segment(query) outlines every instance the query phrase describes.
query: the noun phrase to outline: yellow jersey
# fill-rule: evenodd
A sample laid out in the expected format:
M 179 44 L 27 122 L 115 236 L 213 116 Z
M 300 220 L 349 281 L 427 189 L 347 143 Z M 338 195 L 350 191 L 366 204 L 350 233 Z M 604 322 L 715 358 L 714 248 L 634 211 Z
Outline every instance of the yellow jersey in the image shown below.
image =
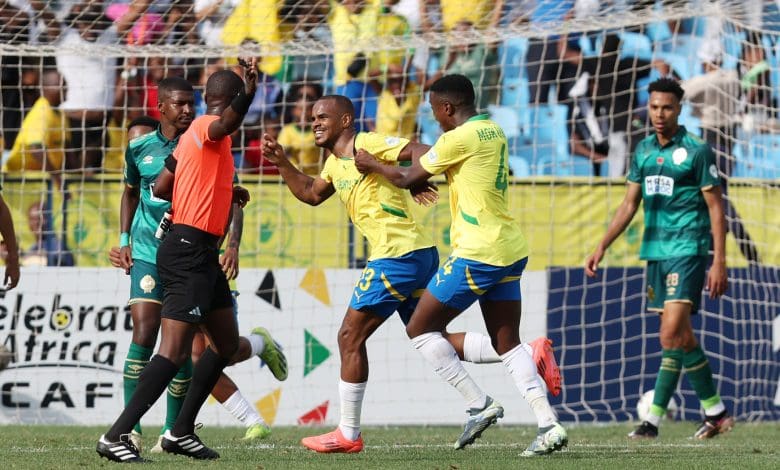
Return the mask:
M 10 153 L 8 160 L 5 165 L 5 171 L 31 170 L 36 171 L 44 170 L 42 162 L 35 160 L 29 152 L 30 147 L 40 147 L 45 151 L 49 161 L 46 166 L 46 170 L 55 169 L 62 170 L 64 161 L 65 145 L 68 135 L 66 128 L 66 119 L 60 110 L 52 107 L 44 97 L 39 97 L 25 117 Z
M 416 84 L 410 83 L 406 89 L 406 95 L 404 101 L 399 105 L 393 93 L 388 90 L 384 90 L 380 96 L 377 107 L 376 128 L 376 132 L 391 135 L 396 135 L 408 139 L 414 138 L 415 133 L 417 112 L 419 107 L 421 96 L 419 88 Z
M 465 20 L 470 22 L 478 29 L 483 29 L 489 26 L 495 4 L 494 0 L 440 0 L 440 5 L 443 25 L 445 31 L 449 31 L 460 21 Z
M 529 255 L 528 245 L 517 222 L 511 215 L 508 207 L 507 188 L 508 175 L 507 160 L 507 140 L 502 129 L 485 115 L 477 115 L 458 127 L 443 134 L 429 151 L 420 158 L 420 165 L 431 174 L 445 173 L 449 186 L 451 218 L 450 238 L 453 249 L 452 255 L 496 266 L 508 266 Z
M 350 219 L 368 241 L 370 248 L 369 260 L 398 257 L 413 251 L 434 246 L 432 238 L 424 232 L 416 222 L 410 210 L 409 203 L 410 199 L 404 190 L 397 188 L 383 177 L 376 174 L 361 175 L 356 168 L 352 157 L 342 157 L 329 155 L 321 174 L 322 178 L 333 185 L 338 196 L 345 205 Z M 359 133 L 355 139 L 354 149 L 364 149 L 390 164 L 397 162 L 398 154 L 408 144 L 408 140 L 375 133 Z
M 310 175 L 316 175 L 321 171 L 320 156 L 320 148 L 316 146 L 313 131 L 310 129 L 302 130 L 295 124 L 287 124 L 281 130 L 277 140 L 284 148 L 297 168 L 303 172 Z

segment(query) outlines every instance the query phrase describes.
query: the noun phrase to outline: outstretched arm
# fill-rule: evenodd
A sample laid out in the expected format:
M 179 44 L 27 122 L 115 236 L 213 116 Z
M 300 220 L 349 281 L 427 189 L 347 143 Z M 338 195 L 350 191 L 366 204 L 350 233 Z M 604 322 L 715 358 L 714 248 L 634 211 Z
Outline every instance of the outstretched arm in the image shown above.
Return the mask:
M 386 165 L 380 162 L 370 153 L 360 148 L 356 153 L 355 158 L 355 164 L 358 170 L 364 174 L 375 173 L 379 174 L 398 187 L 406 189 L 416 186 L 428 180 L 433 175 L 427 171 L 420 165 L 419 158 L 415 159 L 410 167 L 401 167 L 393 165 Z
M 632 220 L 638 209 L 641 200 L 642 192 L 640 183 L 629 182 L 627 185 L 627 191 L 624 199 L 618 208 L 610 223 L 606 233 L 594 252 L 586 259 L 585 266 L 585 272 L 590 277 L 595 277 L 600 262 L 608 248 L 614 241 L 626 228 Z
M 296 198 L 303 202 L 313 206 L 317 206 L 330 197 L 335 191 L 333 185 L 319 177 L 314 178 L 303 173 L 294 166 L 286 156 L 284 149 L 274 138 L 267 134 L 263 134 L 263 155 L 267 160 L 276 165 L 279 170 L 280 174 L 291 191 Z
M 239 128 L 248 109 L 254 97 L 257 87 L 258 74 L 257 69 L 257 58 L 252 58 L 248 63 L 241 59 L 238 61 L 243 65 L 245 86 L 243 92 L 235 96 L 229 106 L 225 108 L 220 117 L 209 125 L 208 132 L 209 139 L 216 141 L 228 136 L 234 132 Z

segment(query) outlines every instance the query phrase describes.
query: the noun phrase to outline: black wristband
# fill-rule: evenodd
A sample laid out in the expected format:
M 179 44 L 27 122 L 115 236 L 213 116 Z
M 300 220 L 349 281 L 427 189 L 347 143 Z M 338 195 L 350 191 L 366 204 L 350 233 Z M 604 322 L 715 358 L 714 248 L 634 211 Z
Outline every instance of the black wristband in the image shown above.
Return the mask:
M 235 96 L 232 101 L 230 106 L 233 110 L 239 114 L 244 115 L 246 114 L 254 98 L 254 94 L 248 96 L 243 90 Z
M 176 171 L 177 161 L 174 156 L 171 153 L 165 160 L 164 165 L 165 163 L 165 168 L 169 170 L 170 172 L 175 174 Z

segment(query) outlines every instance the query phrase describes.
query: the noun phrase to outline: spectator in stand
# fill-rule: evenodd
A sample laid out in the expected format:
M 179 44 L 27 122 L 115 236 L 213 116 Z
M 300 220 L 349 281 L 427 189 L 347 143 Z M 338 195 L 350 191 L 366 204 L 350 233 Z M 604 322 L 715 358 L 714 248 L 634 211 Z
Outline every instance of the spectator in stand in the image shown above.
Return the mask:
M 248 40 L 252 41 L 256 44 L 279 44 L 281 39 L 279 12 L 280 0 L 243 0 L 234 9 L 225 22 L 222 32 L 222 41 L 224 45 L 240 45 Z M 276 75 L 282 68 L 282 56 L 275 54 L 263 55 L 264 49 L 260 48 L 261 59 L 259 68 L 265 75 Z
M 682 83 L 686 98 L 692 107 L 694 116 L 700 118 L 702 137 L 713 150 L 715 154 L 720 175 L 721 189 L 728 230 L 732 232 L 742 255 L 750 262 L 759 262 L 757 247 L 744 226 L 739 215 L 728 197 L 728 181 L 733 172 L 735 161 L 733 152 L 738 120 L 741 116 L 739 100 L 741 83 L 736 70 L 726 70 L 721 68 L 721 49 L 719 43 L 705 42 L 699 50 L 698 55 L 703 64 L 704 74 L 690 79 Z
M 22 122 L 22 91 L 18 85 L 21 81 L 22 57 L 16 56 L 8 56 L 2 55 L 0 59 L 1 66 L 0 71 L 0 152 L 11 149 Z M 11 2 L 1 1 L 0 6 L 0 43 L 9 45 L 24 44 L 29 43 L 29 16 L 20 9 L 8 4 Z
M 412 81 L 412 77 L 401 65 L 390 65 L 387 69 L 385 86 L 379 98 L 377 114 L 376 131 L 385 135 L 395 136 L 415 141 L 417 112 L 420 105 L 422 93 L 419 87 Z
M 194 11 L 198 24 L 198 33 L 201 39 L 206 45 L 213 46 L 219 46 L 223 45 L 222 36 L 226 20 L 232 12 L 241 2 L 241 0 L 194 0 Z
M 377 90 L 382 88 L 374 81 L 367 81 L 367 61 L 364 54 L 360 53 L 355 56 L 354 60 L 349 66 L 347 70 L 349 79 L 345 84 L 336 88 L 336 94 L 345 96 L 351 100 L 354 108 L 355 126 L 358 132 L 374 132 L 376 124 L 377 108 L 379 95 Z
M 293 121 L 283 126 L 278 136 L 278 142 L 283 145 L 288 159 L 300 170 L 307 175 L 319 175 L 322 169 L 322 165 L 320 148 L 316 146 L 314 134 L 311 127 L 312 110 L 314 103 L 320 97 L 310 96 L 306 94 L 299 94 L 292 108 Z
M 53 229 L 52 215 L 51 210 L 46 208 L 46 204 L 42 202 L 36 202 L 29 206 L 27 213 L 28 226 L 35 240 L 33 245 L 22 254 L 22 265 L 65 266 L 75 266 L 73 254 L 67 249 L 67 245 L 55 233 Z
M 499 70 L 497 47 L 498 43 L 479 42 L 475 44 L 466 44 L 448 45 L 442 53 L 440 63 L 443 67 L 426 81 L 426 89 L 444 75 L 458 74 L 466 76 L 474 85 L 476 96 L 477 111 L 484 112 L 488 105 L 496 103 L 498 94 Z M 473 33 L 475 28 L 473 24 L 466 20 L 457 23 L 452 30 L 453 37 L 463 37 Z
M 442 22 L 445 31 L 457 30 L 459 23 L 468 22 L 477 29 L 482 29 L 494 27 L 499 23 L 503 7 L 504 0 L 439 0 L 441 11 Z
M 111 111 L 114 105 L 116 77 L 116 58 L 84 53 L 75 54 L 70 50 L 95 51 L 102 45 L 113 45 L 131 29 L 135 21 L 149 6 L 150 0 L 133 0 L 127 13 L 114 23 L 104 14 L 101 3 L 81 2 L 74 5 L 62 23 L 47 7 L 48 2 L 41 0 L 31 0 L 31 5 L 45 23 L 47 39 L 59 47 L 56 58 L 58 69 L 71 88 L 61 108 L 66 115 L 71 133 L 70 148 L 66 157 L 66 169 L 73 169 L 94 171 L 102 166 L 105 148 L 110 147 L 107 130 Z
M 348 70 L 353 66 L 360 55 L 366 60 L 365 53 L 354 52 L 356 44 L 362 44 L 376 36 L 378 19 L 381 9 L 381 0 L 330 0 L 331 10 L 328 20 L 333 42 L 334 50 L 333 58 L 334 64 L 334 81 L 337 86 L 343 86 L 349 81 L 361 80 L 365 82 L 370 68 L 365 65 L 360 71 L 367 75 L 357 75 Z
M 406 37 L 410 34 L 410 28 L 408 23 L 403 16 L 393 12 L 391 9 L 399 0 L 384 0 L 377 21 L 376 37 L 384 44 L 386 38 L 387 42 L 391 42 L 395 36 Z M 408 49 L 403 48 L 399 49 L 379 50 L 372 54 L 370 61 L 370 72 L 375 75 L 382 74 L 390 65 L 401 66 L 412 56 L 412 51 Z
M 744 106 L 743 112 L 744 116 L 743 129 L 748 133 L 765 130 L 760 126 L 765 124 L 769 118 L 776 118 L 777 110 L 775 99 L 772 94 L 771 69 L 766 57 L 761 34 L 757 32 L 750 32 L 742 48 L 740 67 L 739 67 Z
M 58 72 L 52 68 L 43 72 L 41 79 L 41 95 L 26 116 L 14 143 L 8 159 L 4 166 L 5 171 L 42 171 L 51 172 L 56 178 L 64 168 L 65 158 L 65 147 L 68 135 L 67 130 L 63 127 L 64 119 L 60 106 L 67 91 L 66 83 Z

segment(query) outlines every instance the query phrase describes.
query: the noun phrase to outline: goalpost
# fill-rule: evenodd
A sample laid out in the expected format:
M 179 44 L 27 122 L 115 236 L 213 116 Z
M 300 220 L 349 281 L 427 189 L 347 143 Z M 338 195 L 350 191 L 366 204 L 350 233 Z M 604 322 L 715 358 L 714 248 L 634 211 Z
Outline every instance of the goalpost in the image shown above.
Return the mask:
M 106 251 L 118 241 L 124 127 L 132 118 L 155 111 L 154 81 L 171 73 L 189 78 L 200 94 L 207 73 L 233 64 L 237 55 L 258 55 L 265 77 L 251 118 L 233 142 L 240 180 L 253 195 L 245 214 L 238 287 L 241 332 L 262 324 L 281 340 L 290 361 L 290 380 L 278 384 L 253 361 L 227 370 L 268 421 L 277 424 L 332 424 L 338 420 L 338 329 L 367 250 L 337 199 L 313 209 L 297 201 L 260 157 L 260 133 L 278 134 L 296 119 L 298 93 L 352 93 L 362 127 L 409 136 L 431 145 L 441 133 L 427 103 L 423 83 L 440 71 L 464 73 L 474 81 L 480 107 L 502 126 L 509 140 L 510 202 L 533 251 L 524 280 L 522 340 L 551 336 L 563 374 L 563 393 L 552 401 L 563 420 L 579 422 L 635 420 L 635 404 L 644 391 L 652 389 L 660 357 L 657 316 L 644 311 L 644 275 L 638 255 L 642 229 L 641 213 L 610 250 L 598 280 L 586 280 L 582 267 L 624 195 L 624 172 L 630 150 L 648 131 L 645 108 L 648 82 L 667 73 L 680 78 L 691 92 L 680 119 L 689 132 L 709 138 L 730 175 L 727 253 L 730 288 L 722 299 L 705 301 L 693 325 L 710 359 L 723 400 L 738 420 L 780 419 L 780 211 L 780 120 L 780 14 L 774 2 L 725 0 L 593 1 L 523 0 L 452 2 L 388 2 L 384 15 L 377 0 L 351 2 L 246 0 L 231 2 L 197 22 L 192 11 L 175 12 L 168 2 L 156 2 L 133 23 L 126 37 L 105 42 L 45 43 L 45 23 L 28 20 L 34 12 L 22 2 L 16 20 L 0 24 L 0 62 L 2 66 L 3 196 L 12 211 L 24 261 L 21 284 L 0 300 L 0 342 L 13 351 L 13 359 L 0 374 L 0 422 L 107 423 L 121 407 L 121 369 L 131 335 L 126 303 L 130 278 L 108 266 Z M 13 141 L 38 95 L 40 75 L 64 57 L 95 61 L 111 82 L 102 84 L 114 107 L 99 127 L 84 120 L 73 129 L 82 141 L 62 143 L 64 153 L 83 157 L 88 131 L 102 131 L 102 169 L 84 172 L 62 166 L 63 178 L 14 164 Z M 459 401 L 411 348 L 399 322 L 392 318 L 370 341 L 371 372 L 363 417 L 367 424 L 460 424 L 463 415 Z M 480 384 L 507 407 L 506 422 L 530 422 L 531 415 L 500 365 L 467 365 Z M 417 213 L 436 239 L 442 258 L 450 252 L 447 185 L 442 181 L 438 206 Z M 47 258 L 30 247 L 57 237 L 75 258 L 75 267 L 43 267 Z M 685 379 L 675 395 L 682 419 L 699 419 L 699 403 Z M 485 329 L 475 307 L 453 323 L 452 331 Z M 214 404 L 203 409 L 204 422 L 232 426 L 232 419 Z M 83 95 L 96 80 L 86 70 L 68 85 L 68 92 Z M 697 77 L 717 70 L 723 87 L 712 88 Z M 157 405 L 148 420 L 161 419 L 163 410 Z M 68 112 L 62 116 L 62 127 L 74 126 Z

